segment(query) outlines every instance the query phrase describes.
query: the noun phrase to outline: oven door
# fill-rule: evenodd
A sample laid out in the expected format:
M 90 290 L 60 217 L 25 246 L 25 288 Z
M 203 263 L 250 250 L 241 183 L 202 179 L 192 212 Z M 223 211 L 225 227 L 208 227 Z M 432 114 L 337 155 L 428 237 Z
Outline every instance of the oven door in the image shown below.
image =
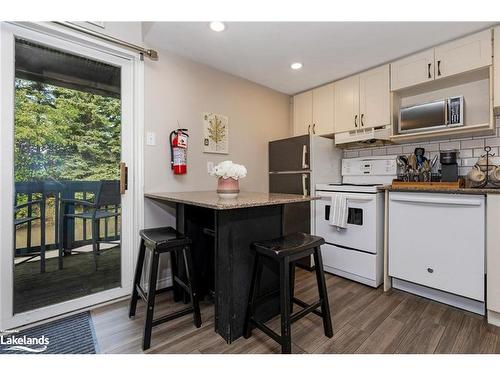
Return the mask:
M 377 194 L 361 193 L 347 193 L 348 219 L 347 229 L 340 229 L 329 224 L 331 207 L 331 193 L 325 192 L 316 192 L 322 198 L 316 201 L 316 234 L 324 238 L 327 243 L 339 246 L 371 253 L 377 253 L 376 213 L 377 203 Z

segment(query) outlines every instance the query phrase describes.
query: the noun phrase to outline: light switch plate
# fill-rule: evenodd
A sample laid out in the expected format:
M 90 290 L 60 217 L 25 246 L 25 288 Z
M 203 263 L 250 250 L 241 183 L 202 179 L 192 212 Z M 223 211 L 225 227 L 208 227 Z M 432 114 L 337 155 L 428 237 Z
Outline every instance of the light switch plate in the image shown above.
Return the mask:
M 214 168 L 214 162 L 210 161 L 208 161 L 207 164 L 207 172 L 210 173 L 211 173 Z
M 146 137 L 146 144 L 150 146 L 155 146 L 156 144 L 156 133 L 154 132 L 147 132 Z

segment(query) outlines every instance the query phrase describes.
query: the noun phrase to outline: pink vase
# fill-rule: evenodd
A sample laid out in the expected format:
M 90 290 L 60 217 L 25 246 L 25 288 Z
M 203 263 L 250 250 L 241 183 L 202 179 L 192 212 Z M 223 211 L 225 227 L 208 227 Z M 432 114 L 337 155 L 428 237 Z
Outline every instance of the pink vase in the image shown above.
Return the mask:
M 239 181 L 232 178 L 223 179 L 225 178 L 220 177 L 218 180 L 217 194 L 218 192 L 219 197 L 227 199 L 233 199 L 237 197 L 239 193 Z

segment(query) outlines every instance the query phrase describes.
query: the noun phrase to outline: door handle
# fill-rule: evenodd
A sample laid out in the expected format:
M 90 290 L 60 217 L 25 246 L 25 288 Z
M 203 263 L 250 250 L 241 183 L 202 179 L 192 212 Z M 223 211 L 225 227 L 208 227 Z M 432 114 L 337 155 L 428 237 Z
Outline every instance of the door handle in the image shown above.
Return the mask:
M 307 174 L 302 174 L 302 181 L 303 195 L 305 196 L 309 195 L 307 193 L 307 188 L 306 184 Z
M 303 145 L 302 156 L 302 169 L 308 169 L 309 167 L 306 161 L 307 153 L 307 145 Z
M 438 70 L 438 76 L 441 76 L 440 66 L 441 62 L 441 60 L 438 60 L 437 64 Z
M 364 127 L 364 121 L 363 123 L 364 114 L 361 114 L 361 119 L 360 117 L 361 122 L 361 126 Z
M 431 63 L 428 63 L 428 77 L 429 79 L 432 78 L 431 75 Z
M 310 134 L 311 126 L 312 125 L 308 125 L 308 134 Z
M 313 129 L 312 127 L 313 133 L 313 134 L 317 134 L 315 132 L 315 124 L 313 124 Z
M 355 127 L 358 127 L 357 121 L 358 115 L 355 115 L 354 121 Z
M 124 195 L 127 189 L 128 191 L 128 168 L 125 162 L 120 162 L 119 166 L 120 170 L 120 194 Z

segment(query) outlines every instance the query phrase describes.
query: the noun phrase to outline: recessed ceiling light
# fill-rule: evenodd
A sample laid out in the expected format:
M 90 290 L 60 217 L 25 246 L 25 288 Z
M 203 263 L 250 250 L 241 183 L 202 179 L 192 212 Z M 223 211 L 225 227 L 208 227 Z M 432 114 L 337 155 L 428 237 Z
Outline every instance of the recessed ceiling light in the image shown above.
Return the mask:
M 219 21 L 211 21 L 209 25 L 210 29 L 216 32 L 220 32 L 224 31 L 226 27 L 224 23 Z
M 303 64 L 299 62 L 295 62 L 290 65 L 291 69 L 296 70 L 298 70 L 302 68 L 303 66 Z

